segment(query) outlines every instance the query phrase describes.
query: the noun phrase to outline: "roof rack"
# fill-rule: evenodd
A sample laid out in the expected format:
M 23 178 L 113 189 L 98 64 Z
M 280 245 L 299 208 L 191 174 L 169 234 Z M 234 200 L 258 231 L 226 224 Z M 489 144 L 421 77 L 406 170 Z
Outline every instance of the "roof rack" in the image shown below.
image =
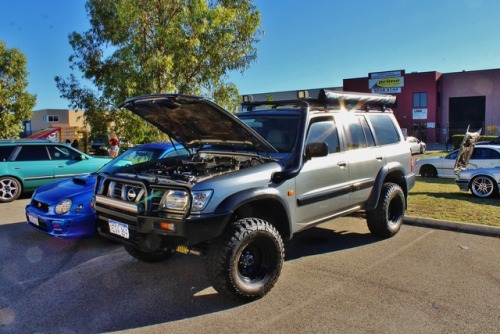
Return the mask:
M 388 111 L 388 108 L 392 106 L 396 103 L 396 97 L 392 95 L 340 91 L 321 89 L 316 99 L 310 98 L 307 91 L 297 91 L 298 98 L 293 100 L 267 101 L 253 101 L 253 97 L 249 95 L 243 96 L 242 106 L 247 108 L 250 112 L 254 107 L 261 106 L 269 106 L 275 108 L 286 106 L 292 106 L 298 108 L 304 108 L 313 107 L 327 109 L 335 108 L 335 107 L 347 110 L 375 110 Z

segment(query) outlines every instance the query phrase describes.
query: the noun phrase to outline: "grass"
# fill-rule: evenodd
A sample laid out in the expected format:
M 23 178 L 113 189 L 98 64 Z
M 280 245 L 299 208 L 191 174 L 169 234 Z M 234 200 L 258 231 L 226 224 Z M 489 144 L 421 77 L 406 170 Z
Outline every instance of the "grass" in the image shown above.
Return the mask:
M 449 221 L 472 223 L 500 227 L 500 197 L 496 197 L 484 199 L 477 198 L 469 192 L 461 192 L 453 179 L 431 178 L 425 178 L 417 177 L 416 185 L 410 191 L 408 199 L 408 209 L 405 216 L 438 219 Z

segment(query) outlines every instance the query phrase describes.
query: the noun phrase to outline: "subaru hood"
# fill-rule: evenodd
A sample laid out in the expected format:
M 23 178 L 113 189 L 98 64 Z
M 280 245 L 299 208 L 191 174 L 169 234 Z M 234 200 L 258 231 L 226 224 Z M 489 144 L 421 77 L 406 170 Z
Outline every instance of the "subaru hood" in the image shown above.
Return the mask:
M 127 100 L 118 107 L 124 107 L 142 118 L 187 148 L 198 148 L 204 145 L 231 146 L 247 146 L 253 150 L 264 152 L 278 152 L 271 145 L 235 116 L 216 104 L 202 97 L 173 94 L 157 94 L 134 97 Z

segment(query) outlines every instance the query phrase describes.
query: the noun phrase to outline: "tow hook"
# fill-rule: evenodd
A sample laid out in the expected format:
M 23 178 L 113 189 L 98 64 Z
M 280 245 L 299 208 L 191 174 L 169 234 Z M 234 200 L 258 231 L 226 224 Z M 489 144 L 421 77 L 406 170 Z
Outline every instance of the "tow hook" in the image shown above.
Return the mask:
M 176 251 L 183 254 L 189 254 L 193 255 L 202 256 L 203 254 L 203 252 L 201 250 L 193 248 L 190 248 L 185 245 L 180 245 L 176 247 Z

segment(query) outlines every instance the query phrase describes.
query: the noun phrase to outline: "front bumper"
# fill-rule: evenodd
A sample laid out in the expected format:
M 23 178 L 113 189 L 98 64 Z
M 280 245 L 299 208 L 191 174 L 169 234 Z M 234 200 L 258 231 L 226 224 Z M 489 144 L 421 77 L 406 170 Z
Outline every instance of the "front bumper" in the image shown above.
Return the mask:
M 469 189 L 469 182 L 468 180 L 464 180 L 456 179 L 455 182 L 461 191 L 463 191 L 467 192 Z
M 148 216 L 132 216 L 128 214 L 119 212 L 103 207 L 97 206 L 97 231 L 103 236 L 126 244 L 139 245 L 149 235 L 153 235 L 158 236 L 162 239 L 178 244 L 195 245 L 215 238 L 221 234 L 231 216 L 231 213 L 216 214 L 201 216 L 192 216 L 185 219 L 167 218 Z M 128 231 L 128 237 L 124 237 L 110 231 L 110 220 L 114 222 L 125 224 Z M 170 225 L 170 229 L 161 228 L 166 224 Z
M 48 213 L 37 209 L 29 205 L 27 205 L 25 211 L 26 219 L 29 226 L 41 232 L 58 238 L 71 239 L 87 237 L 91 237 L 95 235 L 96 229 L 95 220 L 96 222 L 96 216 L 94 212 L 74 214 L 67 214 L 61 215 Z

